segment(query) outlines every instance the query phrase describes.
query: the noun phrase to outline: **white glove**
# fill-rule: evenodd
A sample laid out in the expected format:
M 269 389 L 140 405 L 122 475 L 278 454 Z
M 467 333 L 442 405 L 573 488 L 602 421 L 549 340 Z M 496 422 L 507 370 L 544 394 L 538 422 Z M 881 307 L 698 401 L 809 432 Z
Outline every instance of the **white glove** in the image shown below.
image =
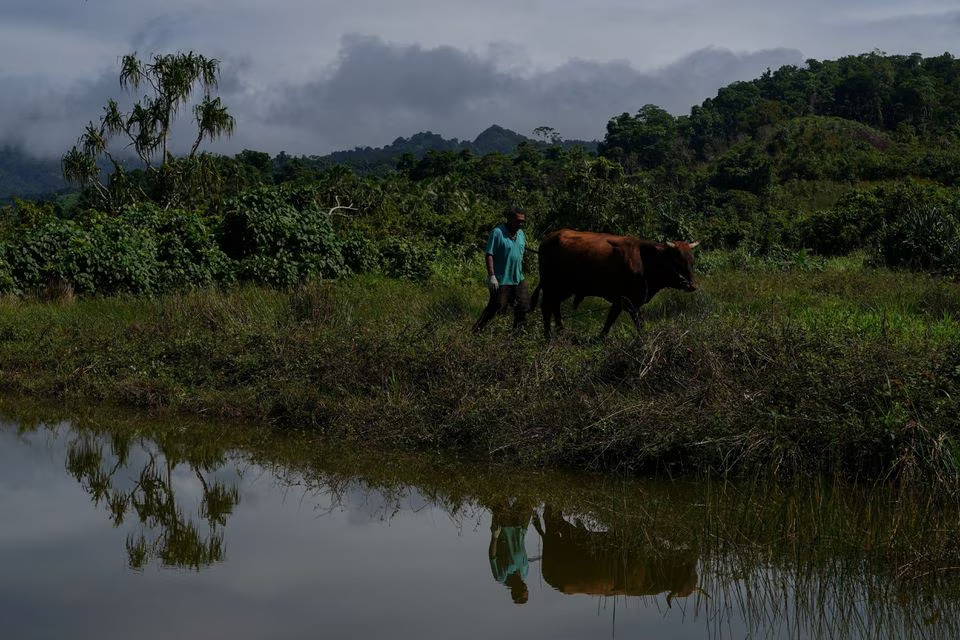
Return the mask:
M 496 292 L 499 287 L 499 283 L 495 275 L 490 275 L 487 279 L 487 285 L 491 292 Z

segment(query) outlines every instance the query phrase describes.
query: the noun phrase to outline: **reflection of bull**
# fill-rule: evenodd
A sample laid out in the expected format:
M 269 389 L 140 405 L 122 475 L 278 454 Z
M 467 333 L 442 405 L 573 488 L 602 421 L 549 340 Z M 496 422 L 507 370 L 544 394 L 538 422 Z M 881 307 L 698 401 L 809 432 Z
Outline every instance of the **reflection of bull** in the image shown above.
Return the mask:
M 636 550 L 627 549 L 613 538 L 611 533 L 591 531 L 580 522 L 573 524 L 564 519 L 561 513 L 546 505 L 543 512 L 543 527 L 535 518 L 534 523 L 543 540 L 541 569 L 544 580 L 557 590 L 566 594 L 615 595 L 654 595 L 668 591 L 668 606 L 673 597 L 685 597 L 693 593 L 697 586 L 696 557 L 690 552 L 665 552 L 655 557 L 638 557 Z

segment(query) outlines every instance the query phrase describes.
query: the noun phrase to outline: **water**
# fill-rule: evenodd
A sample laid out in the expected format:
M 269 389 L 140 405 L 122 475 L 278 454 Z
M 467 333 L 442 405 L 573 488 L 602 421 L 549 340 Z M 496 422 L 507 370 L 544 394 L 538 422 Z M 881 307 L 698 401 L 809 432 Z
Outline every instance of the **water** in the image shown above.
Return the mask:
M 164 425 L 96 419 L 83 423 L 0 424 L 0 613 L 4 638 L 482 638 L 687 638 L 958 637 L 954 511 L 917 497 L 907 505 L 902 494 L 817 483 L 809 490 L 775 488 L 764 482 L 741 486 L 705 482 L 633 481 L 477 469 L 443 460 L 327 451 L 314 440 L 254 436 L 220 425 Z

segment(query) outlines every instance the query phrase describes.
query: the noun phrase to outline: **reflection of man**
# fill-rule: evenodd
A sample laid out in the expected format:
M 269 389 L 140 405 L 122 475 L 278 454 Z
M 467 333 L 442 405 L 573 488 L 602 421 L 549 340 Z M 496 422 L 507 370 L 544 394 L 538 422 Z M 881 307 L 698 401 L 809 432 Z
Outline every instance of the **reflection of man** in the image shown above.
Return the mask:
M 525 546 L 525 537 L 533 512 L 532 508 L 517 501 L 504 500 L 491 507 L 491 537 L 488 554 L 494 579 L 508 587 L 514 602 L 520 604 L 527 602 L 529 595 L 528 589 L 524 581 L 529 571 L 529 563 Z

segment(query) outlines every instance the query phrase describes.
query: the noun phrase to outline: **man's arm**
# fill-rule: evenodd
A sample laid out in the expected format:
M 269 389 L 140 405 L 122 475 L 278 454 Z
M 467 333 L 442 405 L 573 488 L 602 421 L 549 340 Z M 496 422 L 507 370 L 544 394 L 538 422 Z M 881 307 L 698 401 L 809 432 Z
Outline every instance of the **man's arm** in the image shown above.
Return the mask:
M 486 264 L 488 276 L 492 276 L 495 275 L 494 266 L 494 260 L 493 255 L 488 253 L 486 256 Z

